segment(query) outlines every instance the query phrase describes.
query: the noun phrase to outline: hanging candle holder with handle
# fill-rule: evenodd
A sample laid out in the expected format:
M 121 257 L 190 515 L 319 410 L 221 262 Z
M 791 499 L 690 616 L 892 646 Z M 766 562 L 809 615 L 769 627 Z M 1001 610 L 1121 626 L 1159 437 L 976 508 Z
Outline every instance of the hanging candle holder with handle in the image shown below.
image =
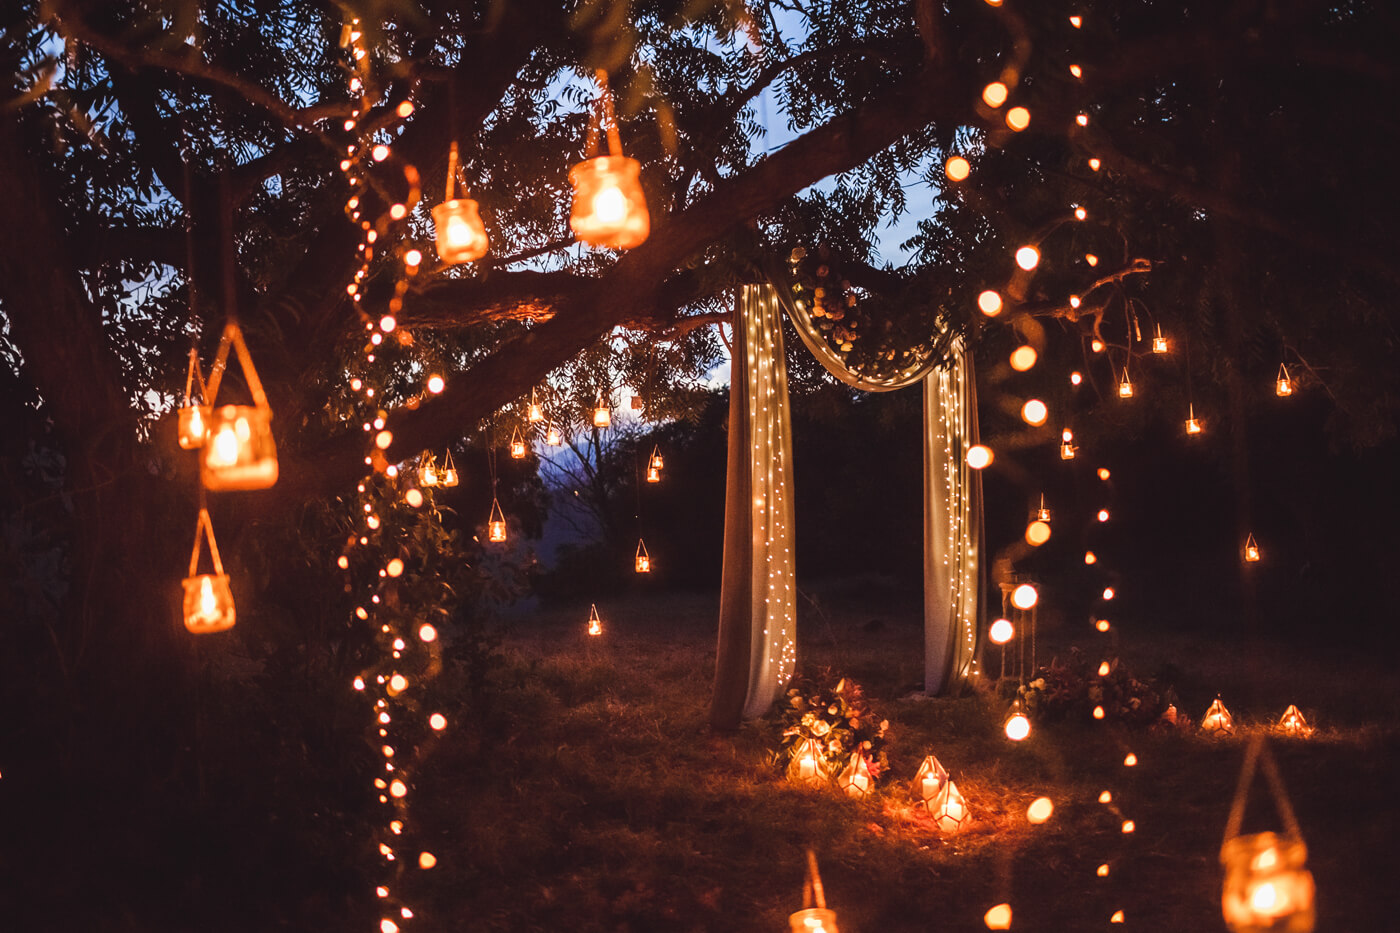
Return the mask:
M 439 258 L 445 263 L 454 264 L 474 261 L 486 255 L 489 249 L 489 239 L 479 212 L 478 202 L 467 197 L 458 198 L 456 190 L 459 171 L 459 145 L 455 140 L 450 144 L 445 201 L 432 209 Z
M 589 158 L 571 168 L 569 176 L 574 192 L 570 220 L 570 227 L 579 240 L 593 246 L 616 249 L 634 248 L 644 242 L 649 234 L 649 215 L 640 181 L 640 162 L 622 154 L 621 140 L 605 70 L 597 70 L 599 98 L 589 124 L 587 150 Z M 600 126 L 607 131 L 608 155 L 598 155 Z
M 278 461 L 271 426 L 272 411 L 237 322 L 231 320 L 226 324 L 208 384 L 208 428 L 201 460 L 201 474 L 205 488 L 215 491 L 264 489 L 273 486 L 278 478 Z M 253 406 L 241 405 L 215 405 L 231 349 L 235 351 L 254 402 Z
M 228 576 L 224 572 L 207 508 L 200 508 L 188 575 L 183 581 L 183 617 L 186 628 L 193 634 L 206 634 L 227 630 L 235 625 L 236 615 Z M 207 536 L 214 572 L 210 574 L 199 574 L 198 569 L 201 546 Z
M 210 397 L 205 384 L 198 357 L 198 351 L 192 347 L 189 352 L 189 364 L 187 372 L 187 379 L 182 404 L 178 411 L 178 442 L 181 449 L 197 449 L 203 446 L 206 438 L 209 410 L 207 403 Z M 199 401 L 194 400 L 196 387 Z

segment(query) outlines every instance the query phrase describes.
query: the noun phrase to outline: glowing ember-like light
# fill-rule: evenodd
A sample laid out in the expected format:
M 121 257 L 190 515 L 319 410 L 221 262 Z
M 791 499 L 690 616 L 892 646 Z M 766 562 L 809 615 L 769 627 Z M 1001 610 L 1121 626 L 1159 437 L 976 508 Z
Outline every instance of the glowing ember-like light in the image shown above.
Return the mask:
M 1098 866 L 1096 873 L 1098 877 L 1107 877 L 1110 870 L 1108 863 L 1103 863 Z
M 945 173 L 949 179 L 956 182 L 964 180 L 970 175 L 970 164 L 967 159 L 960 156 L 955 156 L 948 159 L 945 165 Z
M 1000 82 L 994 82 L 987 85 L 984 89 L 982 94 L 982 98 L 987 105 L 994 108 L 1000 107 L 1007 99 L 1009 92 L 1007 86 Z
M 1136 755 L 1130 752 L 1126 756 L 1123 763 L 1125 767 L 1133 767 L 1137 765 L 1138 759 Z
M 989 930 L 1010 930 L 1012 920 L 1012 909 L 1009 904 L 1003 903 L 990 908 L 984 915 L 984 922 Z
M 445 380 L 439 375 L 435 374 L 430 376 L 427 382 L 428 391 L 433 394 L 439 394 L 445 389 Z
M 1112 626 L 1108 619 L 1098 619 L 1095 623 L 1096 630 L 1100 632 L 1108 632 Z
M 1129 834 L 1135 832 L 1135 823 L 1131 820 L 1125 820 L 1122 824 L 1121 829 L 1122 833 Z
M 425 870 L 433 868 L 437 863 L 437 858 L 431 852 L 423 851 L 419 857 L 419 867 Z
M 1022 372 L 1028 371 L 1036 364 L 1038 357 L 1037 351 L 1029 345 L 1023 345 L 1016 348 L 1010 356 L 1010 364 L 1015 371 Z
M 1094 565 L 1097 561 L 1097 555 L 1092 551 L 1086 551 L 1084 557 L 1084 563 L 1087 565 Z
M 1033 824 L 1042 824 L 1049 820 L 1053 813 L 1054 808 L 1053 803 L 1048 797 L 1039 797 L 1030 804 L 1027 810 L 1027 820 Z
M 1027 423 L 1033 426 L 1039 426 L 1044 424 L 1048 417 L 1048 409 L 1044 402 L 1038 399 L 1030 399 L 1022 406 L 1021 417 Z

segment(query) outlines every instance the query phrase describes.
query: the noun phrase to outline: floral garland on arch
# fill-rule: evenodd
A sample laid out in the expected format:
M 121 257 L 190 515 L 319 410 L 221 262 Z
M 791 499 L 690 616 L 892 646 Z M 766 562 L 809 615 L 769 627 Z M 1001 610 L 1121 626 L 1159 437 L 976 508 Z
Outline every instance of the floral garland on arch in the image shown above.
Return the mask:
M 780 706 L 784 734 L 774 764 L 785 769 L 810 739 L 816 742 L 831 776 L 839 774 L 856 750 L 860 751 L 872 778 L 878 780 L 888 767 L 886 748 L 889 721 L 879 717 L 859 684 L 848 678 L 838 678 L 828 670 L 814 676 L 800 675 L 794 678 Z

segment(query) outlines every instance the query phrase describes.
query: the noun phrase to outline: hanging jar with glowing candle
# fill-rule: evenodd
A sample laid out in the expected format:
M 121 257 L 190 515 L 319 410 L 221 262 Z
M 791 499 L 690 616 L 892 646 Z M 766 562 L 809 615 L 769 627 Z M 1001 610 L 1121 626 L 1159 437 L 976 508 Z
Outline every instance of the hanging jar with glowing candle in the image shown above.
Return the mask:
M 507 528 L 505 518 L 497 499 L 493 497 L 488 523 L 488 541 L 495 543 L 501 543 L 507 541 Z
M 808 867 L 804 883 L 804 908 L 791 914 L 789 918 L 790 933 L 839 933 L 836 913 L 826 907 L 824 892 L 814 852 L 810 848 L 807 852 Z
M 440 478 L 434 456 L 425 450 L 420 458 L 419 471 L 419 482 L 426 487 L 434 487 L 438 485 Z
M 838 777 L 837 782 L 838 787 L 849 796 L 859 798 L 869 794 L 873 785 L 873 777 L 864 756 L 859 750 L 852 754 L 848 763 Z
M 606 428 L 610 426 L 611 422 L 611 417 L 609 405 L 609 401 L 604 393 L 600 390 L 596 399 L 593 414 L 593 423 L 596 428 Z
M 1261 558 L 1260 549 L 1251 532 L 1247 537 L 1243 550 L 1244 560 L 1247 562 L 1259 562 Z
M 1200 421 L 1195 417 L 1193 403 L 1188 403 L 1188 418 L 1185 423 L 1185 430 L 1188 435 L 1197 435 L 1202 433 L 1202 427 Z
M 536 400 L 535 390 L 532 389 L 530 402 L 527 411 L 527 422 L 533 424 L 538 423 L 544 420 L 544 416 L 542 408 Z
M 558 428 L 551 422 L 548 426 L 546 433 L 545 441 L 547 445 L 557 447 L 562 445 L 562 437 Z
M 201 456 L 201 474 L 204 487 L 215 491 L 264 489 L 276 484 L 278 476 L 278 461 L 270 425 L 272 412 L 238 324 L 231 320 L 226 325 L 212 370 L 208 390 L 209 415 L 206 439 Z M 253 406 L 215 404 L 231 348 L 235 351 L 254 402 Z
M 440 482 L 443 487 L 447 488 L 456 487 L 459 483 L 459 476 L 449 448 L 446 452 L 439 477 Z
M 178 444 L 183 449 L 196 449 L 202 447 L 205 442 L 209 411 L 203 403 L 208 396 L 198 358 L 198 351 L 192 347 L 189 352 L 189 364 L 183 402 L 178 411 Z M 195 402 L 193 390 L 197 387 L 199 402 Z
M 183 618 L 187 630 L 194 634 L 205 634 L 227 630 L 235 625 L 236 614 L 228 577 L 224 572 L 207 509 L 201 508 L 198 515 L 195 539 L 188 576 L 183 581 Z M 210 574 L 198 574 L 198 565 L 202 543 L 207 536 L 214 572 Z
M 791 758 L 786 771 L 787 778 L 790 782 L 815 786 L 823 786 L 829 783 L 830 776 L 822 745 L 814 738 L 809 738 L 794 745 Z
M 469 198 L 456 198 L 459 168 L 459 155 L 458 144 L 455 140 L 450 144 L 445 201 L 432 209 L 436 238 L 436 247 L 442 263 L 454 264 L 475 261 L 485 255 L 489 248 L 489 240 L 479 213 L 478 202 Z
M 1035 520 L 1048 523 L 1052 521 L 1052 514 L 1050 509 L 1046 506 L 1043 492 L 1040 497 L 1040 503 L 1038 509 L 1035 510 L 1034 516 Z
M 1276 379 L 1275 388 L 1275 392 L 1277 396 L 1282 397 L 1291 396 L 1294 391 L 1294 386 L 1285 364 L 1281 363 L 1279 369 Z
M 1117 393 L 1120 398 L 1131 398 L 1134 394 L 1134 387 L 1130 379 L 1126 363 L 1117 387 Z
M 1074 459 L 1076 454 L 1076 448 L 1073 442 L 1073 434 L 1071 430 L 1067 428 L 1062 431 L 1062 441 L 1060 447 L 1060 455 L 1062 460 L 1067 460 Z
M 587 630 L 588 635 L 593 636 L 598 636 L 602 634 L 602 630 L 601 619 L 595 604 L 591 604 Z
M 664 466 L 664 461 L 662 456 L 659 451 L 659 445 L 655 445 L 649 461 L 649 466 L 660 471 Z
M 516 459 L 523 459 L 526 455 L 526 444 L 517 426 L 513 431 L 509 446 L 509 450 L 511 458 Z
M 949 779 L 948 773 L 934 755 L 930 754 L 925 757 L 912 783 L 912 789 L 919 802 L 917 806 L 933 815 L 943 790 Z
M 593 246 L 616 249 L 627 249 L 640 245 L 649 235 L 649 216 L 640 181 L 640 162 L 623 155 L 616 117 L 605 71 L 598 70 L 599 97 L 589 125 L 588 140 L 588 158 L 570 169 L 569 177 L 574 191 L 570 225 L 578 239 Z M 609 155 L 597 155 L 600 127 L 606 132 Z
M 639 538 L 639 542 L 635 557 L 635 573 L 651 573 L 651 561 L 647 550 L 643 540 Z
M 646 473 L 646 482 L 651 483 L 660 483 L 660 472 L 655 466 L 648 466 Z
M 1152 352 L 1155 354 L 1164 354 L 1168 352 L 1168 342 L 1161 330 L 1160 324 L 1156 324 L 1154 336 L 1152 340 Z

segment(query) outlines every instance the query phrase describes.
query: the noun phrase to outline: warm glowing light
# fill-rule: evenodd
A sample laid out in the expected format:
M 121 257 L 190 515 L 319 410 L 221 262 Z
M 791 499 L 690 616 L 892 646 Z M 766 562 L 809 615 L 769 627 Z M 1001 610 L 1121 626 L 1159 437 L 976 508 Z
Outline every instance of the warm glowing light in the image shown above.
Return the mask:
M 426 643 L 434 642 L 437 638 L 437 630 L 431 624 L 425 623 L 418 629 L 418 636 L 420 640 Z
M 1076 115 L 1075 121 L 1078 126 L 1085 127 L 1088 125 L 1089 119 L 1088 115 L 1084 113 L 1081 113 Z M 1080 211 L 1076 211 L 1077 219 L 1083 220 L 1085 218 L 1079 215 Z
M 521 459 L 525 458 L 527 452 L 525 443 L 517 427 L 513 433 L 509 447 L 509 452 L 512 459 Z
M 546 438 L 546 444 L 550 446 L 562 446 L 562 438 L 558 428 L 551 423 L 547 429 Z
M 1004 726 L 1005 735 L 1013 741 L 1022 741 L 1028 737 L 1031 731 L 1031 723 L 1023 712 L 1016 710 L 1006 720 Z
M 1106 661 L 1102 661 L 1098 669 L 1098 676 L 1105 677 L 1109 675 L 1111 670 L 1109 662 L 1105 660 Z
M 978 300 L 978 305 L 981 312 L 990 317 L 995 316 L 1000 313 L 1003 307 L 1002 298 L 998 292 L 991 290 L 987 290 L 980 293 Z
M 1075 458 L 1076 454 L 1076 448 L 1068 439 L 1061 442 L 1060 451 L 1061 460 L 1070 460 Z
M 1098 619 L 1095 623 L 1096 630 L 1100 632 L 1108 632 L 1112 624 L 1106 619 Z
M 402 781 L 397 779 L 391 782 L 389 790 L 392 797 L 399 798 L 404 797 L 407 793 L 407 787 Z
M 994 82 L 987 85 L 982 92 L 982 99 L 989 106 L 993 108 L 1000 107 L 1007 99 L 1009 92 L 1005 84 L 998 82 Z
M 1218 696 L 1212 703 L 1203 717 L 1200 724 L 1200 731 L 1217 736 L 1230 735 L 1234 733 L 1233 717 L 1224 706 L 1221 700 Z
M 1077 29 L 1082 27 L 1082 17 L 1078 15 L 1069 16 L 1069 20 L 1072 26 Z
M 382 144 L 377 144 L 371 151 L 371 157 L 377 162 L 385 160 L 389 154 L 389 146 Z
M 970 173 L 970 164 L 966 158 L 959 156 L 955 156 L 948 159 L 945 164 L 945 173 L 948 178 L 953 181 L 961 181 L 966 179 Z
M 1084 555 L 1084 563 L 1087 565 L 1094 565 L 1097 561 L 1097 555 L 1092 551 L 1086 551 Z
M 1071 385 L 1076 386 L 1080 385 L 1082 382 L 1082 374 L 1078 371 L 1071 371 L 1070 378 Z
M 607 402 L 600 398 L 595 407 L 593 414 L 593 423 L 595 427 L 602 428 L 610 427 L 611 421 L 610 409 Z
M 866 796 L 872 788 L 874 779 L 864 755 L 859 750 L 852 753 L 847 765 L 837 777 L 837 786 L 850 797 L 860 798 Z
M 544 416 L 542 408 L 538 403 L 532 401 L 529 405 L 527 411 L 527 421 L 530 423 L 537 423 L 544 420 Z
M 1244 560 L 1247 562 L 1258 562 L 1261 558 L 1260 550 L 1251 532 L 1247 538 L 1244 547 Z
M 1027 108 L 1018 106 L 1010 109 L 1007 113 L 1005 119 L 1006 124 L 1013 130 L 1019 132 L 1026 129 L 1031 121 L 1031 116 L 1030 112 Z
M 1125 923 L 1125 915 L 1123 910 L 1117 910 L 1110 918 L 1110 923 Z
M 1290 704 L 1287 708 L 1277 724 L 1276 729 L 1286 735 L 1296 737 L 1306 737 L 1311 735 L 1314 730 L 1307 722 L 1303 715 L 1296 705 Z
M 1284 397 L 1292 395 L 1294 391 L 1294 386 L 1285 365 L 1281 364 L 1276 378 L 1275 391 L 1277 396 Z
M 429 377 L 427 381 L 427 389 L 432 394 L 439 394 L 445 389 L 445 382 L 442 376 L 434 374 Z
M 1105 718 L 1106 712 L 1103 706 L 1097 705 L 1093 708 L 1092 715 L 1095 720 L 1101 720 Z
M 595 604 L 591 605 L 587 628 L 588 635 L 593 636 L 598 636 L 602 634 L 602 630 L 601 619 L 599 615 Z
M 1027 820 L 1033 824 L 1043 824 L 1052 816 L 1054 808 L 1053 803 L 1048 797 L 1039 797 L 1030 804 L 1027 810 Z
M 990 448 L 980 444 L 975 445 L 968 449 L 966 456 L 966 461 L 969 467 L 980 470 L 993 463 L 994 455 Z
M 1131 398 L 1134 394 L 1134 387 L 1130 380 L 1129 376 L 1125 370 L 1117 388 L 1119 398 Z
M 1105 347 L 1105 343 L 1099 338 L 1092 338 L 1090 345 L 1091 351 L 1095 353 L 1100 353 L 1104 351 Z
M 349 563 L 348 557 L 342 554 L 337 561 L 337 566 L 341 569 L 348 569 Z
M 397 220 L 403 219 L 407 213 L 407 209 L 405 205 L 401 203 L 397 203 L 392 205 L 389 212 L 392 219 Z
M 1102 593 L 1102 598 L 1105 600 L 1111 600 L 1115 597 L 1116 593 L 1115 589 L 1112 587 L 1106 587 Z
M 1010 356 L 1010 364 L 1013 369 L 1019 372 L 1024 372 L 1034 367 L 1038 358 L 1038 353 L 1034 348 L 1028 345 L 1023 345 L 1016 348 Z
M 1097 477 L 1102 481 L 1108 481 L 1112 475 L 1108 468 L 1101 467 L 1096 470 Z
M 635 573 L 650 573 L 652 568 L 649 555 L 646 548 L 643 540 L 639 539 L 638 547 L 635 556 Z
M 1009 904 L 1003 903 L 990 908 L 984 915 L 984 922 L 989 930 L 1010 930 L 1012 921 L 1012 909 Z
M 388 448 L 392 444 L 393 436 L 389 430 L 379 431 L 375 438 L 375 445 L 378 449 L 383 450 Z
M 414 110 L 414 104 L 410 101 L 405 100 L 398 105 L 396 109 L 396 113 L 399 118 L 405 119 L 413 114 Z
M 429 726 L 435 731 L 441 731 L 445 729 L 447 724 L 446 718 L 441 713 L 434 713 L 429 718 Z
M 386 571 L 389 577 L 397 577 L 401 576 L 404 570 L 404 562 L 398 558 L 393 558 L 388 563 L 386 567 Z
M 1194 415 L 1194 408 L 1193 403 L 1188 403 L 1188 418 L 1185 423 L 1185 430 L 1188 435 L 1197 435 L 1202 433 L 1202 427 L 1200 422 Z
M 1097 801 L 1102 804 L 1106 804 L 1111 803 L 1112 799 L 1111 791 L 1105 790 L 1100 793 Z
M 1102 863 L 1097 867 L 1096 873 L 1098 877 L 1107 877 L 1110 870 L 1108 863 Z
M 624 156 L 599 156 L 577 164 L 570 170 L 569 177 L 575 191 L 570 219 L 571 228 L 580 241 L 594 246 L 616 249 L 626 249 L 640 245 L 649 235 L 649 216 L 640 182 L 640 162 Z
M 1044 402 L 1038 399 L 1030 399 L 1022 406 L 1021 416 L 1025 422 L 1033 426 L 1039 426 L 1044 424 L 1048 417 L 1048 410 Z
M 1100 509 L 1096 516 L 1097 520 L 1101 523 L 1107 522 L 1111 516 L 1107 509 Z
M 396 693 L 402 693 L 408 686 L 408 682 L 407 678 L 400 674 L 395 674 L 390 677 L 388 685 L 391 692 Z
M 1101 160 L 1097 158 L 1090 158 L 1087 162 L 1092 171 L 1099 171 L 1101 167 Z
M 419 507 L 423 504 L 424 498 L 422 492 L 416 488 L 410 488 L 405 494 L 405 500 L 408 505 L 415 508 Z
M 1125 820 L 1122 824 L 1121 829 L 1122 833 L 1129 834 L 1135 832 L 1135 823 L 1131 820 Z
M 1037 520 L 1032 522 L 1028 525 L 1024 536 L 1026 541 L 1033 546 L 1040 546 L 1046 543 L 1051 537 L 1051 526 L 1046 522 Z
M 1015 632 L 1013 623 L 1009 619 L 1002 618 L 996 620 L 989 626 L 988 637 L 994 644 L 1007 644 L 1014 636 Z
M 489 250 L 489 238 L 480 215 L 478 202 L 469 198 L 452 198 L 434 207 L 432 211 L 436 234 L 436 246 L 439 257 L 444 263 L 455 264 L 474 261 L 486 255 Z

